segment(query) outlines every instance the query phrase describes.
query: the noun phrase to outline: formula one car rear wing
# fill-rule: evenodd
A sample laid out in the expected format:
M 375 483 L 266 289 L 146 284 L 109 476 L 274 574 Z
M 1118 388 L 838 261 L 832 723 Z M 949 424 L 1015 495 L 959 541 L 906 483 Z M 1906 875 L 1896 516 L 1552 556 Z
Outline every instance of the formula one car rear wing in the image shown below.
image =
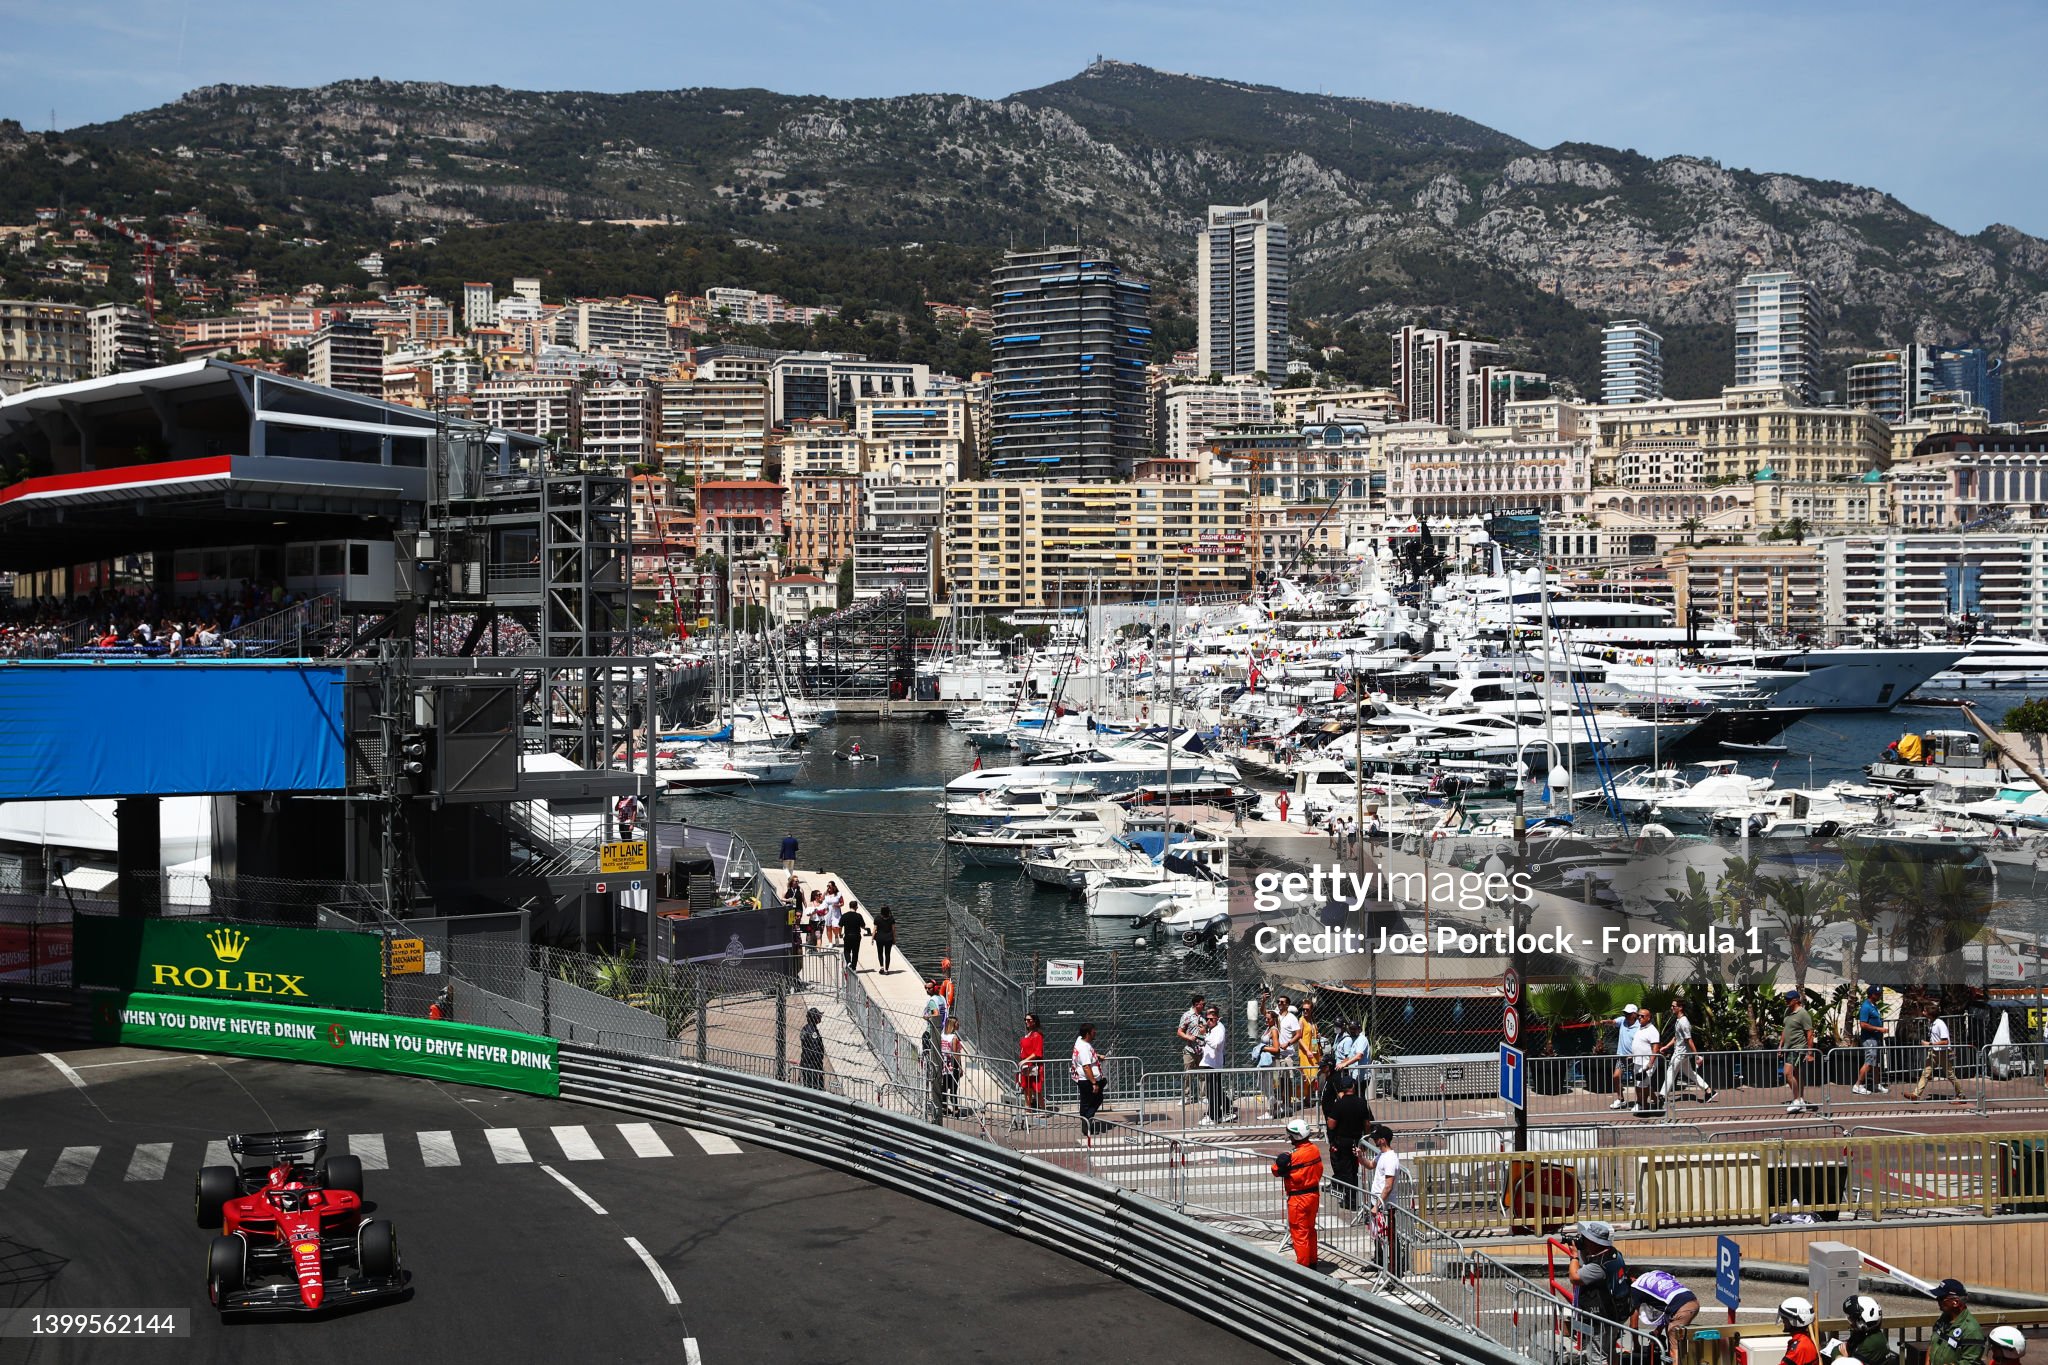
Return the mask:
M 239 1170 L 266 1169 L 288 1163 L 317 1168 L 326 1155 L 327 1131 L 323 1128 L 316 1129 L 231 1135 L 227 1140 L 230 1156 Z

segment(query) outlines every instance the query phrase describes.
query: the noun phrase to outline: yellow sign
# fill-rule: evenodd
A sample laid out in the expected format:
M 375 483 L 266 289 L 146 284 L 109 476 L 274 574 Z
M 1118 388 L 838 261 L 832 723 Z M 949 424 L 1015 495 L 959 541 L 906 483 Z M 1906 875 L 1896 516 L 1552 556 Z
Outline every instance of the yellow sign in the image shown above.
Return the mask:
M 645 872 L 648 865 L 648 843 L 644 840 L 605 843 L 600 846 L 599 872 L 603 874 Z
M 415 938 L 390 939 L 389 944 L 390 975 L 420 974 L 425 970 L 425 951 L 423 941 Z

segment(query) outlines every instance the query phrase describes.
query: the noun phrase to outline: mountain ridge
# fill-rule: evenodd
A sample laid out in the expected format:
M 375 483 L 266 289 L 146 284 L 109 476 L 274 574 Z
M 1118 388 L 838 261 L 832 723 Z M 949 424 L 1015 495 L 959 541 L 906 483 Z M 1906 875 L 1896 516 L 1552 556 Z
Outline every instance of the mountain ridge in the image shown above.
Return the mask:
M 1184 291 L 1193 273 L 1193 234 L 1206 204 L 1269 199 L 1294 236 L 1297 313 L 1318 341 L 1347 321 L 1369 332 L 1407 319 L 1451 323 L 1508 339 L 1527 360 L 1591 386 L 1600 321 L 1642 315 L 1667 332 L 1691 388 L 1706 387 L 1732 315 L 1732 284 L 1749 268 L 1793 268 L 1830 300 L 1830 372 L 1862 350 L 1914 340 L 2001 346 L 2017 369 L 2048 370 L 2048 242 L 2001 224 L 1964 236 L 1876 189 L 1774 172 L 1730 169 L 1705 156 L 1652 157 L 1577 141 L 1542 149 L 1457 114 L 1100 61 L 1072 77 L 995 100 L 941 93 L 850 99 L 704 87 L 617 95 L 367 79 L 307 89 L 219 84 L 125 118 L 56 136 L 0 137 L 0 221 L 19 221 L 24 195 L 57 193 L 107 212 L 161 210 L 162 188 L 253 222 L 366 242 L 469 224 L 620 219 L 672 221 L 773 245 L 854 251 L 938 242 L 992 253 L 1009 242 L 1082 235 L 1123 252 L 1136 268 Z

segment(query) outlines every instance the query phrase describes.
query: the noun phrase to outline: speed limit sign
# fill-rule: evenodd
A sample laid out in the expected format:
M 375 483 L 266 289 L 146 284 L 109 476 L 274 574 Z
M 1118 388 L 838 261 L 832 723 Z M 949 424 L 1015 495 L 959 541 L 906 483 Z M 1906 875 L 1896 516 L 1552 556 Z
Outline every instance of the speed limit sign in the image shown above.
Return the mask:
M 1510 1046 L 1518 1045 L 1519 1035 L 1519 1011 L 1512 1006 L 1508 1006 L 1504 1011 L 1503 1022 L 1503 1039 Z
M 1504 972 L 1501 989 L 1504 1000 L 1510 1006 L 1518 1005 L 1521 992 L 1521 985 L 1519 974 L 1511 968 Z

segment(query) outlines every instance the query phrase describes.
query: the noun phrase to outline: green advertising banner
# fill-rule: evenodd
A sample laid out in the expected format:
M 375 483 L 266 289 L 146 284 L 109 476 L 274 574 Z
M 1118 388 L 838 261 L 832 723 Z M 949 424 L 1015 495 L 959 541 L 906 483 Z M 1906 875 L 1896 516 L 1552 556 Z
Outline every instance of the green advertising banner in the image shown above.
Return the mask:
M 560 1093 L 556 1040 L 487 1027 L 368 1014 L 144 994 L 96 1000 L 93 1010 L 94 1039 L 102 1043 L 206 1051 L 375 1070 L 551 1096 Z
M 75 982 L 82 987 L 198 996 L 215 1003 L 232 1000 L 377 1011 L 383 1007 L 382 938 L 365 933 L 222 923 L 214 920 L 141 918 L 78 915 L 74 917 Z

